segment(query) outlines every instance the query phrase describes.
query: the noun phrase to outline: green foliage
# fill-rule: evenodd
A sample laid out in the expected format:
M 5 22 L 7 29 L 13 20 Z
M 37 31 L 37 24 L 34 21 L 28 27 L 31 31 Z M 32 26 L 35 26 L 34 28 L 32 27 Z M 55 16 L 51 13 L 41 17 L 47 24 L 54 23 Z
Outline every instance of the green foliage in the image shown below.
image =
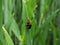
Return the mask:
M 0 45 L 60 45 L 60 19 L 59 21 L 60 17 L 60 1 L 59 3 L 60 0 L 0 0 Z M 27 26 L 26 26 L 29 19 L 31 27 L 30 29 L 27 29 Z
M 3 32 L 5 36 L 6 42 L 7 40 L 7 45 L 14 45 L 8 33 L 4 27 L 5 26 L 2 26 Z

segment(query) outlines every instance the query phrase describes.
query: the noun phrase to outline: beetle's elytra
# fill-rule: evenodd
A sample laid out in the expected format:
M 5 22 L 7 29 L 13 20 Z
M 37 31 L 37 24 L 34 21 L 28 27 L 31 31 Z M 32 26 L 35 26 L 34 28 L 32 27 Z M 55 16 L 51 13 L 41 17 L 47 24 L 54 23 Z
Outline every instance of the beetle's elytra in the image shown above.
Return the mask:
M 31 29 L 31 25 L 32 27 L 31 22 L 30 20 L 27 20 L 27 24 L 26 25 L 27 29 Z

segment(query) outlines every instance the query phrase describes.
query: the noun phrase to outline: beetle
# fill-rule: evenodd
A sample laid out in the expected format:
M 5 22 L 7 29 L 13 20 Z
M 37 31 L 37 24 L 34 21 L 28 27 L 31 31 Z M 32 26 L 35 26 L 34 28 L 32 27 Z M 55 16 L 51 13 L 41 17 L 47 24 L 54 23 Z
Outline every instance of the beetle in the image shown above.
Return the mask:
M 31 29 L 32 25 L 31 22 L 32 21 L 28 19 L 26 23 L 26 25 L 27 29 Z

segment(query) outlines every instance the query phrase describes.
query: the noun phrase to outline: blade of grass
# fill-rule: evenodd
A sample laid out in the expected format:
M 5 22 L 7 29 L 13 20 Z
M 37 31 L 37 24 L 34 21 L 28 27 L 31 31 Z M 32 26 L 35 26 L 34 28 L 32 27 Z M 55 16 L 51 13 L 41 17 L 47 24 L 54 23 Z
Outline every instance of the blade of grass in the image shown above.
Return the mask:
M 51 21 L 51 26 L 53 30 L 53 45 L 57 45 L 57 39 L 56 41 L 57 37 L 57 29 L 56 28 L 52 23 Z
M 10 27 L 10 30 L 13 31 L 13 32 L 18 39 L 19 41 L 20 39 L 20 33 L 19 28 L 15 20 L 15 19 L 12 18 L 11 21 L 12 19 L 12 23 Z
M 2 10 L 3 6 L 3 0 L 0 0 L 0 45 L 6 45 L 3 34 L 2 30 L 3 20 L 3 15 L 4 17 L 3 12 L 3 8 Z
M 3 32 L 5 36 L 5 40 L 6 39 L 8 45 L 14 45 L 12 40 L 10 36 L 4 27 L 3 25 L 2 28 Z

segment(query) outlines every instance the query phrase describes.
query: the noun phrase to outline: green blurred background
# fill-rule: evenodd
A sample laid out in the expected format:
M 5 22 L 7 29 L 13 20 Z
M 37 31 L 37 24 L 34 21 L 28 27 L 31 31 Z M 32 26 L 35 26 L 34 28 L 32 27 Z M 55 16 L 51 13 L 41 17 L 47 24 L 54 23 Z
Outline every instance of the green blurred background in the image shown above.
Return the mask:
M 0 0 L 0 45 L 60 45 L 60 0 Z M 28 26 L 32 26 L 31 27 L 29 30 Z

